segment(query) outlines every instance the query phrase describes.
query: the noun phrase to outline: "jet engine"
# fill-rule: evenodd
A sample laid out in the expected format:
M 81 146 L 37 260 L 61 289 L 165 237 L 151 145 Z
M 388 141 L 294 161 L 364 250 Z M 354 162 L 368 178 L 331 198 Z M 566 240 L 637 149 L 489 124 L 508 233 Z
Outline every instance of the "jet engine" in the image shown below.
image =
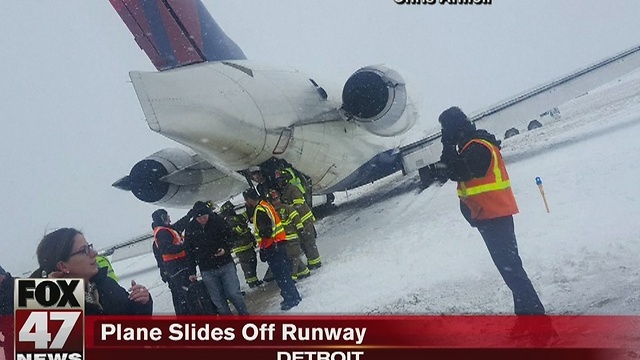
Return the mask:
M 227 199 L 247 188 L 247 184 L 240 174 L 223 172 L 215 167 L 195 153 L 176 148 L 167 148 L 157 152 L 138 162 L 132 167 L 130 174 L 116 181 L 112 186 L 125 191 L 131 191 L 139 200 L 149 203 L 171 207 L 191 207 L 197 200 L 211 200 L 215 202 Z
M 381 136 L 393 136 L 402 134 L 411 128 L 417 120 L 417 112 L 408 96 L 404 80 L 398 72 L 382 65 L 362 67 L 350 76 L 343 87 L 341 114 L 345 120 L 355 120 L 373 134 Z

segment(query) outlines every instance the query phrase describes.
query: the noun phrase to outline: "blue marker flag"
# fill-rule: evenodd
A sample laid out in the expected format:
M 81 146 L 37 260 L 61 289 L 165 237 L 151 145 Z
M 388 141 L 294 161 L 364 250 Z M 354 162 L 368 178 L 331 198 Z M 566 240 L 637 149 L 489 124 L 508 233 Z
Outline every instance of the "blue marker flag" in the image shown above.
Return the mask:
M 546 198 L 543 187 L 541 178 L 540 177 L 536 177 L 536 183 L 538 187 L 544 202 L 544 203 L 547 213 L 551 212 L 550 211 Z

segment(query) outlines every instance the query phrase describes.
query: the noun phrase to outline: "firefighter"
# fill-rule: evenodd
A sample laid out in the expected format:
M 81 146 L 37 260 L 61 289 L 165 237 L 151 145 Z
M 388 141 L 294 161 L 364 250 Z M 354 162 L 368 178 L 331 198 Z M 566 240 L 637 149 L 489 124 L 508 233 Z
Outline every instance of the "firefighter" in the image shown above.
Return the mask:
M 513 215 L 518 213 L 518 209 L 504 161 L 500 152 L 500 141 L 493 135 L 484 130 L 477 130 L 475 126 L 457 106 L 444 111 L 438 118 L 442 128 L 442 139 L 443 149 L 440 162 L 436 164 L 438 169 L 443 169 L 448 178 L 458 182 L 457 190 L 462 214 L 472 227 L 476 227 L 484 240 L 493 261 L 505 282 L 512 292 L 514 301 L 514 311 L 516 315 L 543 315 L 545 310 L 523 266 L 518 251 L 513 219 Z
M 236 214 L 235 207 L 229 200 L 221 206 L 220 214 L 227 222 L 233 231 L 234 236 L 232 240 L 232 247 L 231 251 L 235 254 L 238 259 L 247 284 L 251 288 L 257 287 L 263 283 L 257 276 L 257 258 L 255 246 L 256 241 L 248 225 L 248 216 L 245 211 L 240 214 Z
M 288 165 L 280 170 L 280 175 L 276 170 L 275 176 L 285 176 L 288 182 L 297 187 L 300 191 L 305 199 L 306 203 L 312 208 L 312 199 L 311 190 L 308 191 L 308 183 L 307 179 L 302 176 L 297 176 L 298 172 Z
M 273 273 L 283 299 L 281 303 L 281 310 L 289 310 L 300 303 L 301 299 L 295 283 L 291 277 L 291 265 L 286 253 L 286 249 L 283 243 L 286 242 L 286 235 L 279 215 L 272 205 L 262 199 L 254 189 L 248 189 L 242 193 L 248 208 L 253 208 L 254 210 L 252 218 L 253 226 L 260 251 L 260 261 L 267 262 Z
M 117 282 L 118 278 L 108 258 L 104 256 L 100 255 L 96 256 L 96 262 L 98 266 L 98 267 L 107 269 L 107 276 L 111 278 Z
M 268 175 L 266 170 L 256 166 L 255 166 L 250 169 L 250 174 L 251 180 L 257 184 L 256 189 L 258 193 L 262 198 L 266 198 L 269 191 L 275 188 L 273 177 Z
M 280 216 L 286 235 L 286 251 L 292 266 L 291 271 L 291 275 L 294 280 L 298 280 L 310 276 L 310 270 L 304 263 L 301 258 L 303 252 L 300 243 L 299 232 L 303 230 L 304 228 L 297 211 L 290 205 L 282 203 L 277 191 L 273 190 L 268 194 L 268 200 L 273 206 Z M 268 278 L 267 274 L 264 278 Z
M 292 205 L 299 215 L 304 228 L 299 231 L 302 249 L 307 259 L 307 267 L 312 270 L 322 266 L 321 258 L 316 243 L 316 238 L 317 234 L 314 225 L 315 218 L 303 195 L 297 187 L 288 181 L 288 175 L 277 170 L 276 174 L 277 184 L 282 203 Z

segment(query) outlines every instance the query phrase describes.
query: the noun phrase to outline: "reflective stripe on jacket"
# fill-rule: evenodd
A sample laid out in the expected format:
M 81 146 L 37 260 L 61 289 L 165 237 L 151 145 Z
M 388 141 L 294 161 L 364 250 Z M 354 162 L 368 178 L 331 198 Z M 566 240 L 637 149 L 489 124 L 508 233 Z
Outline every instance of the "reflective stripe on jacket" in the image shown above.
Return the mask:
M 303 228 L 303 224 L 300 219 L 299 213 L 290 205 L 281 203 L 278 207 L 274 207 L 280 216 L 282 224 L 286 234 L 286 240 L 292 240 L 299 239 L 298 231 L 301 231 Z
M 259 248 L 270 248 L 274 243 L 286 240 L 286 234 L 278 214 L 271 204 L 263 200 L 261 200 L 257 205 L 254 211 L 253 222 L 254 228 L 256 232 L 255 236 L 258 243 Z M 266 213 L 271 220 L 272 226 L 270 237 L 262 237 L 258 234 L 257 215 L 261 211 Z
M 254 249 L 254 243 L 255 239 L 247 223 L 246 213 L 244 212 L 241 214 L 236 214 L 226 217 L 225 219 L 232 228 L 235 234 L 237 235 L 232 242 L 233 248 L 230 250 L 235 254 Z
M 299 214 L 301 218 L 301 222 L 304 224 L 309 220 L 316 221 L 315 217 L 312 212 L 311 208 L 307 204 L 303 195 L 296 187 L 288 183 L 283 189 L 280 195 L 281 201 L 285 204 L 293 205 L 296 210 Z
M 162 230 L 166 230 L 170 232 L 173 237 L 173 244 L 176 245 L 182 244 L 183 242 L 182 236 L 178 232 L 173 229 L 168 227 L 159 226 L 154 229 L 154 240 L 158 248 L 160 248 L 157 237 L 158 232 Z M 162 258 L 164 262 L 167 262 L 187 257 L 186 256 L 186 252 L 187 251 L 183 250 L 179 252 L 174 254 L 162 254 Z
M 297 187 L 303 195 L 306 194 L 306 190 L 302 183 L 301 179 L 299 178 L 291 168 L 286 168 L 282 169 L 282 172 L 285 172 L 289 174 L 290 178 L 288 181 L 291 184 Z
M 479 178 L 473 178 L 467 181 L 462 182 L 458 182 L 457 192 L 460 199 L 470 210 L 472 218 L 478 220 L 491 219 L 515 214 L 519 213 L 515 198 L 512 191 L 509 178 L 504 161 L 498 148 L 488 141 L 480 139 L 472 139 L 462 148 L 461 153 L 465 151 L 470 144 L 475 143 L 481 144 L 489 149 L 491 153 L 491 160 L 486 176 Z

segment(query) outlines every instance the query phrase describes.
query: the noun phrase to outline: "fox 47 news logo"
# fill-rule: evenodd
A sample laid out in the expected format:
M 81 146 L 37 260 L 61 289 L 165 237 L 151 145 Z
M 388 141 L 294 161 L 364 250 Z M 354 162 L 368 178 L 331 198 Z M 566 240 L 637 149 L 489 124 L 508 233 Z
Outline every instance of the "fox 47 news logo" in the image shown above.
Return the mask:
M 15 294 L 15 360 L 84 360 L 84 279 L 16 279 Z

